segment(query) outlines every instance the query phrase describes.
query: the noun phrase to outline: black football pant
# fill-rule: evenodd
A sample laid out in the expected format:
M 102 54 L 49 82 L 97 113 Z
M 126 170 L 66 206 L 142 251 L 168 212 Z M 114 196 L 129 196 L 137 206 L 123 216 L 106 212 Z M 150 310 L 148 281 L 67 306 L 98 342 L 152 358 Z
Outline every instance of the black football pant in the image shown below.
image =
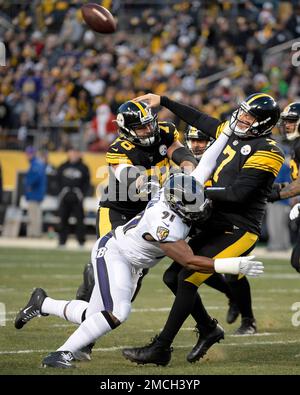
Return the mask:
M 159 336 L 159 340 L 165 344 L 170 345 L 187 317 L 191 314 L 197 323 L 197 327 L 202 335 L 208 333 L 216 325 L 207 312 L 197 291 L 199 286 L 212 274 L 204 274 L 183 268 L 177 263 L 172 263 L 166 272 L 164 277 L 173 271 L 177 273 L 177 288 L 175 285 L 172 290 L 176 297 L 165 325 Z M 258 236 L 252 233 L 239 229 L 233 229 L 230 231 L 223 231 L 216 234 L 208 232 L 203 232 L 198 236 L 191 239 L 189 243 L 195 254 L 213 258 L 223 258 L 245 256 L 249 254 L 255 246 Z M 249 284 L 245 276 L 230 276 L 229 280 L 238 286 L 231 287 L 235 299 L 241 313 L 242 317 L 253 317 L 251 305 L 251 296 Z

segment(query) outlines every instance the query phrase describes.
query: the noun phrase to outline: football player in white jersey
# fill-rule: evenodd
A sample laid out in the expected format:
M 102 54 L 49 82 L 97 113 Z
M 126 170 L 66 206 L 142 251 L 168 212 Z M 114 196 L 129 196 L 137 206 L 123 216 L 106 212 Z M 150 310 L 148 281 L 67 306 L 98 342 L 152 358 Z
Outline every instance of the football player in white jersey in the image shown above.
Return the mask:
M 131 298 L 137 283 L 139 272 L 144 268 L 150 268 L 159 262 L 163 257 L 167 256 L 178 262 L 185 267 L 205 273 L 241 273 L 253 276 L 257 276 L 263 273 L 263 263 L 256 261 L 252 261 L 253 257 L 245 257 L 218 259 L 196 256 L 185 241 L 190 229 L 192 221 L 204 221 L 209 215 L 211 208 L 210 201 L 204 197 L 203 184 L 210 175 L 211 170 L 205 160 L 212 162 L 212 157 L 207 156 L 203 163 L 203 172 L 196 171 L 195 175 L 200 182 L 194 177 L 180 174 L 170 177 L 163 188 L 148 204 L 145 210 L 126 224 L 117 228 L 103 237 L 97 240 L 92 251 L 92 259 L 95 276 L 95 284 L 90 301 L 74 300 L 68 301 L 51 299 L 42 288 L 35 289 L 28 303 L 17 315 L 15 322 L 15 328 L 20 329 L 30 320 L 39 315 L 54 315 L 80 325 L 63 345 L 43 359 L 42 366 L 47 367 L 68 368 L 73 367 L 72 361 L 76 359 L 76 353 L 84 347 L 118 326 L 128 318 L 131 307 Z M 222 149 L 216 145 L 214 149 Z M 211 150 L 214 158 L 216 153 Z

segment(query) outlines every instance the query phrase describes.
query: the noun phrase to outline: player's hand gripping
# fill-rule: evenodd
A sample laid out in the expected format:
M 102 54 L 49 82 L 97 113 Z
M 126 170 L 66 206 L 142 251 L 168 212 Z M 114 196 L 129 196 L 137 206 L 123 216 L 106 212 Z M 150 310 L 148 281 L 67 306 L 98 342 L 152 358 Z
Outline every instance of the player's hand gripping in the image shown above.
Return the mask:
M 255 256 L 249 256 L 245 257 L 241 257 L 240 259 L 239 268 L 239 272 L 246 275 L 254 277 L 258 277 L 259 275 L 263 274 L 264 270 L 264 267 L 262 262 L 258 261 L 254 261 Z

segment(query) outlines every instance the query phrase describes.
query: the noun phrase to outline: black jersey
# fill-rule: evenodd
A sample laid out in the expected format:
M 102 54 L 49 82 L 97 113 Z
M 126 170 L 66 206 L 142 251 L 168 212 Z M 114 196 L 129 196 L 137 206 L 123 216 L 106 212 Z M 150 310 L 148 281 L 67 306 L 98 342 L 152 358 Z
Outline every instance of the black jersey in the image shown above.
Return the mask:
M 170 161 L 167 155 L 167 150 L 173 143 L 179 139 L 179 134 L 174 124 L 167 122 L 159 122 L 160 140 L 157 144 L 150 146 L 145 146 L 137 145 L 123 138 L 117 138 L 110 146 L 106 155 L 106 160 L 108 165 L 128 164 L 146 169 L 147 175 L 156 175 L 160 181 L 161 185 L 169 173 Z M 109 182 L 100 201 L 100 206 L 105 207 L 112 208 L 128 216 L 134 216 L 144 209 L 147 205 L 147 201 L 143 200 L 132 201 L 128 199 L 127 191 L 124 195 L 124 190 L 115 176 L 112 167 L 109 166 Z
M 291 156 L 290 165 L 291 173 L 291 177 L 293 181 L 297 179 L 299 175 L 300 157 L 300 138 L 296 138 L 293 142 L 291 149 Z
M 222 189 L 213 191 L 207 194 L 213 201 L 214 210 L 211 221 L 233 225 L 259 235 L 266 205 L 267 198 L 271 191 L 273 183 L 284 161 L 284 155 L 273 139 L 268 136 L 253 138 L 242 139 L 233 134 L 222 152 L 219 156 L 212 176 L 210 186 Z M 216 138 L 221 134 L 226 124 L 218 120 L 188 106 L 180 104 L 163 97 L 161 103 L 189 124 L 198 128 L 211 137 Z
M 217 219 L 224 220 L 238 227 L 259 235 L 265 211 L 267 198 L 271 191 L 273 182 L 278 174 L 284 160 L 284 156 L 277 144 L 275 140 L 264 136 L 256 138 L 242 139 L 233 134 L 229 139 L 227 144 L 222 152 L 217 159 L 215 170 L 211 178 L 211 186 L 216 187 L 226 187 L 228 191 L 223 200 L 216 200 L 214 203 L 214 212 L 213 216 Z

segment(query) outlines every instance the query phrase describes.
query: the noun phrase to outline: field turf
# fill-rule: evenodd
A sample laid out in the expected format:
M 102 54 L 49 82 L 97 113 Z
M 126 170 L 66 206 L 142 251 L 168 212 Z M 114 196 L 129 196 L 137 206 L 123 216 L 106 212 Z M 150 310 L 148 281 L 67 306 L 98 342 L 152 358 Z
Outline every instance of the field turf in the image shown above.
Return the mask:
M 189 318 L 175 340 L 171 364 L 166 367 L 158 367 L 154 365 L 135 365 L 124 359 L 121 354 L 121 349 L 126 346 L 144 345 L 162 328 L 173 299 L 172 295 L 162 282 L 162 275 L 168 263 L 167 259 L 155 267 L 145 278 L 142 290 L 135 302 L 129 319 L 120 327 L 98 340 L 92 355 L 92 362 L 77 362 L 77 368 L 70 370 L 44 369 L 40 367 L 42 358 L 49 352 L 59 347 L 72 332 L 76 326 L 58 318 L 52 317 L 35 318 L 21 330 L 16 330 L 13 325 L 17 310 L 26 304 L 34 287 L 42 287 L 54 298 L 67 300 L 72 299 L 81 280 L 82 269 L 89 258 L 88 252 L 8 248 L 0 248 L 0 302 L 6 307 L 6 326 L 0 326 L 0 374 L 48 375 L 55 374 L 100 375 L 161 375 L 172 375 L 255 374 L 300 374 L 300 326 L 292 326 L 292 305 L 296 302 L 300 302 L 300 276 L 290 266 L 288 261 L 263 259 L 266 268 L 264 277 L 250 280 L 253 294 L 253 303 L 259 331 L 258 335 L 238 337 L 231 335 L 240 322 L 228 326 L 225 321 L 227 302 L 223 295 L 205 285 L 200 288 L 204 302 L 210 313 L 217 318 L 226 331 L 225 340 L 211 348 L 203 360 L 194 364 L 186 363 L 186 355 L 196 341 L 196 336 L 193 330 L 194 322 Z M 295 322 L 300 324 L 300 316 Z

